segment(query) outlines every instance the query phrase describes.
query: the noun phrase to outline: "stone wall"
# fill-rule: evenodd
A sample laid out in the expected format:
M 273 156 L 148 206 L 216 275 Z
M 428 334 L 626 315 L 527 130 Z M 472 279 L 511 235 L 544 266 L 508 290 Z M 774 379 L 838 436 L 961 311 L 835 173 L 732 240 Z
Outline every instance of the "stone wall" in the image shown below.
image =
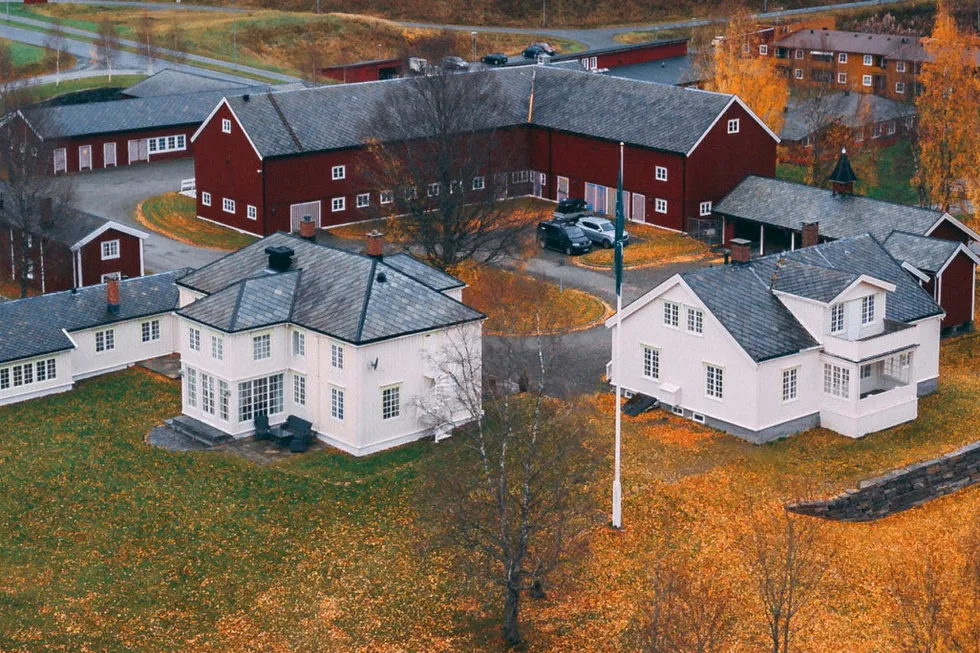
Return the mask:
M 786 507 L 791 512 L 839 521 L 870 521 L 900 512 L 968 486 L 980 482 L 980 442 L 976 442 L 932 460 L 914 464 L 862 482 L 858 486 L 830 499 L 797 503 Z

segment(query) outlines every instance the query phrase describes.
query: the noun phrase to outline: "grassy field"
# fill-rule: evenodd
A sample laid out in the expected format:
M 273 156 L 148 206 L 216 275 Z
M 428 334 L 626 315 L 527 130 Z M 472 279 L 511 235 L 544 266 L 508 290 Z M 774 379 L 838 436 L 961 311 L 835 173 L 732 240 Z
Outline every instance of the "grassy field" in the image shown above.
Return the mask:
M 33 98 L 37 101 L 47 100 L 60 95 L 86 90 L 109 88 L 124 88 L 145 79 L 146 75 L 113 75 L 111 81 L 106 77 L 93 77 L 60 81 L 60 84 L 51 83 L 34 86 L 31 90 Z
M 148 198 L 137 209 L 136 220 L 148 228 L 178 241 L 201 247 L 230 251 L 239 249 L 256 241 L 255 237 L 209 222 L 196 218 L 196 201 L 186 196 L 172 192 Z
M 52 53 L 45 48 L 0 38 L 0 45 L 9 49 L 14 68 L 14 74 L 19 78 L 41 75 L 54 72 L 56 68 Z M 64 52 L 61 62 L 62 71 L 74 66 L 76 62 L 75 58 Z

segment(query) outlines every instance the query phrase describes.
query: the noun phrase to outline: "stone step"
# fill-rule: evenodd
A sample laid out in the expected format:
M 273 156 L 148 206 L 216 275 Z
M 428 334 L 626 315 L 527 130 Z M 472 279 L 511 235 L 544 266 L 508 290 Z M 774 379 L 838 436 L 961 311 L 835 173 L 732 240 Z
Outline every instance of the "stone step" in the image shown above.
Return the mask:
M 204 444 L 211 446 L 216 446 L 233 440 L 233 437 L 213 427 L 193 418 L 183 415 L 166 420 L 165 423 L 171 429 L 178 433 L 194 439 Z

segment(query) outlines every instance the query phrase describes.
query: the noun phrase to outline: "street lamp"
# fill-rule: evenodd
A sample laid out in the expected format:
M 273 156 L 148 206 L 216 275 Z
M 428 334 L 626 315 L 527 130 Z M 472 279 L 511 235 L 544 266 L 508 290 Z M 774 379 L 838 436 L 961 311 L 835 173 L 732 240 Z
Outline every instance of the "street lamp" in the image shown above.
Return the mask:
M 477 51 L 477 39 L 478 31 L 471 31 L 472 46 L 473 56 L 473 61 L 476 62 L 478 58 Z

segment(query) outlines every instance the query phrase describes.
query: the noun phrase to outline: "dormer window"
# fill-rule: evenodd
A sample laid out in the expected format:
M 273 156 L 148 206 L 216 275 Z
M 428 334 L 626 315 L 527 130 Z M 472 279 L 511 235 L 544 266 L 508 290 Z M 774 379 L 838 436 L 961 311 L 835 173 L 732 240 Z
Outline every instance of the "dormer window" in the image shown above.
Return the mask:
M 844 315 L 844 304 L 837 304 L 831 307 L 831 333 L 838 333 L 843 331 L 845 326 Z
M 866 325 L 874 322 L 876 313 L 876 295 L 870 295 L 864 297 L 862 300 L 862 324 Z

